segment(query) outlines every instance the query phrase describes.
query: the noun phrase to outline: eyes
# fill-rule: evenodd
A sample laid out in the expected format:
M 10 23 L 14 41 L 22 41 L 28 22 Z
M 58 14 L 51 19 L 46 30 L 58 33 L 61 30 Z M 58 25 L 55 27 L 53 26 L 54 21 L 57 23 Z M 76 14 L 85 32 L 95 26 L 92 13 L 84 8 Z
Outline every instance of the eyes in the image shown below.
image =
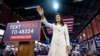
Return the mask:
M 56 17 L 60 17 L 58 14 Z

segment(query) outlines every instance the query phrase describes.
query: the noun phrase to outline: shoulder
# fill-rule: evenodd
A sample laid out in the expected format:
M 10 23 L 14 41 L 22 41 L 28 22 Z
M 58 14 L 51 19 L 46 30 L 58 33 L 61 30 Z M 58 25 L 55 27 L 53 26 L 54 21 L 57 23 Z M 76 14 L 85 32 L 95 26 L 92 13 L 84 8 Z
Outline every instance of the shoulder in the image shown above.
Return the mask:
M 51 23 L 53 27 L 55 27 L 55 23 Z
M 56 23 L 52 23 L 53 27 L 55 24 Z
M 54 25 L 55 25 L 55 23 L 51 23 Z
M 67 27 L 67 24 L 64 23 L 64 27 Z
M 67 24 L 64 24 L 64 28 L 68 28 Z

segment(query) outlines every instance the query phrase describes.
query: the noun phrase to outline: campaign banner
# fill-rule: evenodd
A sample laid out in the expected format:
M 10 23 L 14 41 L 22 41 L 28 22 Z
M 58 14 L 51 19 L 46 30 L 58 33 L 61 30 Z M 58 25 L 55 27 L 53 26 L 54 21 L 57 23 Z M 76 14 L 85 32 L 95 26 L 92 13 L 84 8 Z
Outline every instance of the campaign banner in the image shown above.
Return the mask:
M 88 41 L 84 41 L 83 43 L 83 47 L 87 49 L 85 50 L 89 50 L 88 43 Z
M 95 39 L 97 47 L 99 47 L 100 49 L 100 35 L 96 35 L 98 36 L 95 36 Z
M 37 20 L 33 21 L 28 21 L 16 23 L 8 23 L 7 26 L 6 31 L 4 35 L 4 39 L 2 40 L 7 41 L 27 41 L 34 40 L 32 41 L 36 40 L 40 40 L 40 36 L 41 24 L 40 20 Z
M 90 51 L 92 51 L 96 50 L 96 45 L 94 39 L 95 38 L 91 38 L 88 40 Z

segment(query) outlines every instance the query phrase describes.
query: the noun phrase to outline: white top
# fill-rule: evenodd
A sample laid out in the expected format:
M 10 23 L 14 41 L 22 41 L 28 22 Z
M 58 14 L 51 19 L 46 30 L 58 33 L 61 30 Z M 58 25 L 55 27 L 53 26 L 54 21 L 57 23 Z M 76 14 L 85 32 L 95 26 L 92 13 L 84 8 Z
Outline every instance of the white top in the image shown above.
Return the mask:
M 54 23 L 50 23 L 46 20 L 46 18 L 42 19 L 41 21 L 43 22 L 43 24 L 45 24 L 47 27 L 49 27 L 53 29 L 53 36 L 52 37 L 53 39 L 51 40 L 56 41 L 57 38 L 59 38 L 59 39 L 65 39 L 66 40 L 66 44 L 67 46 L 70 46 L 70 41 L 69 40 L 68 28 L 66 24 L 64 24 L 64 26 L 61 26 L 61 25 L 55 25 Z M 65 39 L 66 38 L 66 39 Z M 54 40 L 55 39 L 55 40 Z

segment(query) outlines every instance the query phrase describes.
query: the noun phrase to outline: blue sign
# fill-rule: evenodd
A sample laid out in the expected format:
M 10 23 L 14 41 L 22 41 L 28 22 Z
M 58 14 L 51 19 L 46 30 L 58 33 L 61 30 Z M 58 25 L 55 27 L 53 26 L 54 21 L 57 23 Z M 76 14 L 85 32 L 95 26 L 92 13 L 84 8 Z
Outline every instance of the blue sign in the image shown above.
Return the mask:
M 8 23 L 7 26 L 6 31 L 4 37 L 4 39 L 2 40 L 7 41 L 27 41 L 36 40 L 40 40 L 40 34 L 41 28 L 41 24 L 40 20 L 36 20 L 34 21 L 28 21 L 16 23 Z

